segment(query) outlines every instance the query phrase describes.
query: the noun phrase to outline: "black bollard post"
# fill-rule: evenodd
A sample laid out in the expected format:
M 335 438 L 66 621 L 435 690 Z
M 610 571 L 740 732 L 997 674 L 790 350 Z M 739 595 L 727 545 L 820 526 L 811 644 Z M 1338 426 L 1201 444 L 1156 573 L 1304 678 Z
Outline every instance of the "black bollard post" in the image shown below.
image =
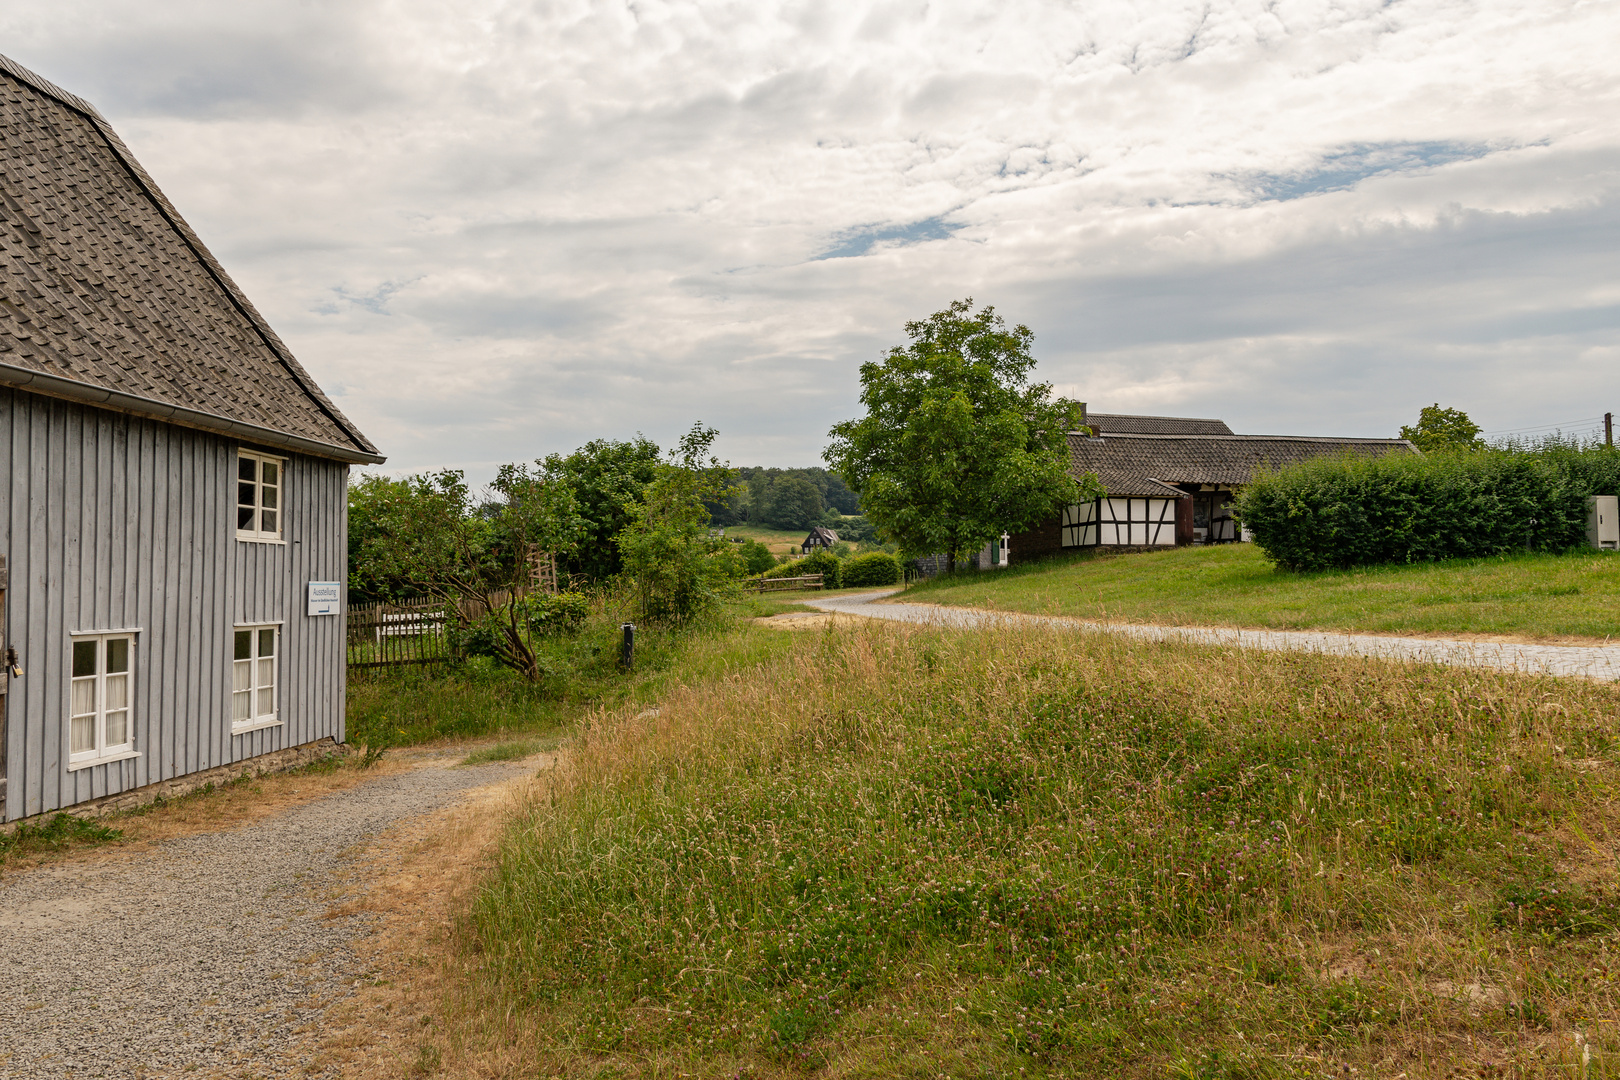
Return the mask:
M 635 628 L 634 624 L 626 623 L 621 625 L 623 636 L 621 646 L 621 655 L 620 660 L 622 670 L 627 672 L 633 669 L 633 661 Z

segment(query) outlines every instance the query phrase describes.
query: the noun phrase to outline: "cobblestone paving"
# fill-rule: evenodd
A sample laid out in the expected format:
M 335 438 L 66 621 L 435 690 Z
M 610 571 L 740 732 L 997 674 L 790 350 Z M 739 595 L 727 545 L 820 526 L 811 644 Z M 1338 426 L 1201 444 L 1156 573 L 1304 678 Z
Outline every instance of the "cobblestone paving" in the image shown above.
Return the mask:
M 887 590 L 806 602 L 812 608 L 882 619 L 954 627 L 971 627 L 996 623 L 1031 623 L 1118 634 L 1149 641 L 1176 641 L 1277 651 L 1301 651 L 1479 667 L 1560 676 L 1583 676 L 1606 681 L 1620 680 L 1620 646 L 1570 646 L 1499 643 L 1321 631 L 1275 631 L 1225 628 L 1181 627 L 1105 623 L 1061 617 L 989 612 L 977 609 L 901 603 L 880 604 L 875 602 L 899 590 Z

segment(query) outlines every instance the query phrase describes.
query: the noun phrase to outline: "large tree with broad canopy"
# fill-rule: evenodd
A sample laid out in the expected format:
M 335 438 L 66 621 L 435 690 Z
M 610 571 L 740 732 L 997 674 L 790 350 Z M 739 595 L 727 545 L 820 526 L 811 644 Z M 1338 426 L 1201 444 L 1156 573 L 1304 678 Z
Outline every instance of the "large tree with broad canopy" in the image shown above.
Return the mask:
M 1094 478 L 1078 481 L 1071 476 L 1066 434 L 1080 425 L 1081 404 L 1053 394 L 1050 383 L 1031 383 L 1033 331 L 1021 324 L 1010 329 L 990 305 L 974 312 L 972 299 L 963 299 L 924 320 L 905 325 L 911 344 L 892 348 L 880 361 L 863 364 L 860 375 L 866 416 L 834 425 L 824 458 L 849 486 L 859 491 L 865 516 L 908 557 L 943 552 L 951 570 L 958 556 L 972 553 L 1004 532 L 1022 531 L 1058 514 L 1063 507 L 1101 494 Z

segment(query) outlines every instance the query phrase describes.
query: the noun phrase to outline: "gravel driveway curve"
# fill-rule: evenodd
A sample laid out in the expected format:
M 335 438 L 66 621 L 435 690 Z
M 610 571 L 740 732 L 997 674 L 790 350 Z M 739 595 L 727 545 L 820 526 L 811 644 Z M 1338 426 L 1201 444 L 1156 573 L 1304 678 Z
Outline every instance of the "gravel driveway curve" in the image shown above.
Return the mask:
M 966 628 L 995 623 L 1024 623 L 1122 635 L 1149 641 L 1171 641 L 1278 651 L 1299 651 L 1467 666 L 1559 676 L 1584 676 L 1603 681 L 1620 681 L 1620 646 L 1558 646 L 1436 639 L 1325 631 L 1276 631 L 1212 627 L 1179 627 L 1095 622 L 1066 617 L 991 612 L 978 609 L 907 603 L 879 604 L 875 602 L 899 591 L 894 589 L 802 602 L 818 610 L 956 628 Z
M 287 1053 L 295 1029 L 317 1018 L 321 1008 L 310 1001 L 352 984 L 350 940 L 364 929 L 364 918 L 323 918 L 335 889 L 368 840 L 398 823 L 452 804 L 468 789 L 531 773 L 533 765 L 505 763 L 471 767 L 432 765 L 363 783 L 247 827 L 161 842 L 153 851 L 126 858 L 43 867 L 0 879 L 0 1077 L 308 1076 Z

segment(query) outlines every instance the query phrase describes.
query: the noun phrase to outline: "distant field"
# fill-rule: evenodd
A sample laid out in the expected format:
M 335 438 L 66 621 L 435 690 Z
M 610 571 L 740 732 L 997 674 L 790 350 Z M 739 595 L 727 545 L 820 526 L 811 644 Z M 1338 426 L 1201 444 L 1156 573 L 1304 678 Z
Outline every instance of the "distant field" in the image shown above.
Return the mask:
M 756 540 L 767 545 L 774 554 L 797 553 L 808 533 L 809 529 L 791 530 L 780 530 L 764 526 L 746 525 L 727 526 L 725 531 L 728 538 L 737 537 Z
M 967 572 L 918 584 L 907 591 L 907 599 L 953 605 L 1168 625 L 1219 625 L 1283 629 L 1340 629 L 1386 633 L 1506 635 L 1538 640 L 1620 638 L 1620 556 L 1591 552 L 1563 555 L 1536 555 L 1311 573 L 1277 571 L 1253 544 L 1173 549 L 1157 553 L 1076 555 L 988 573 Z

